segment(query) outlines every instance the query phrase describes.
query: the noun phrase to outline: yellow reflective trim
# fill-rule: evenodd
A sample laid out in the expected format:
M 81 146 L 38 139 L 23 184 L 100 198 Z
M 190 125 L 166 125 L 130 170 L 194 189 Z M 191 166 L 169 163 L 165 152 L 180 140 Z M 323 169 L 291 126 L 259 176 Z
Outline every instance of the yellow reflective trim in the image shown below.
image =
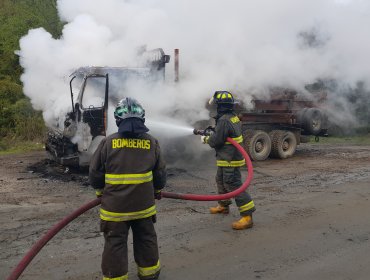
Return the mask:
M 145 180 L 130 180 L 124 179 L 126 180 L 105 180 L 105 183 L 113 185 L 130 184 L 141 184 L 143 183 L 152 181 L 152 178 L 149 178 Z
M 149 182 L 153 180 L 153 176 L 152 171 L 149 172 L 141 174 L 105 174 L 105 183 L 112 184 L 112 185 L 123 184 L 141 184 L 147 182 Z
M 139 174 L 105 174 L 105 177 L 112 178 L 132 178 L 143 177 L 147 176 L 152 175 L 152 171 L 148 171 L 150 172 Z
M 235 117 L 231 117 L 230 120 L 232 123 L 236 123 L 240 122 L 240 118 L 239 120 L 238 116 L 233 116 Z
M 100 217 L 102 220 L 109 221 L 118 222 L 132 220 L 146 218 L 152 216 L 157 213 L 156 212 L 156 208 L 154 204 L 153 206 L 148 208 L 148 209 L 143 210 L 134 212 L 123 213 L 115 212 L 111 212 L 100 208 Z
M 218 100 L 221 96 L 220 92 L 219 95 L 218 93 L 216 97 Z
M 111 278 L 103 276 L 103 280 L 128 280 L 128 274 L 124 275 L 119 277 Z
M 242 143 L 243 141 L 243 137 L 241 134 L 239 137 L 231 138 L 232 139 L 238 143 Z M 226 141 L 225 144 L 232 144 L 230 142 Z
M 159 271 L 160 271 L 161 266 L 160 265 L 160 261 L 158 260 L 157 264 L 153 266 L 149 267 L 142 267 L 138 266 L 138 272 L 140 276 L 150 276 L 155 274 Z
M 245 159 L 238 161 L 227 161 L 217 160 L 217 166 L 224 167 L 240 167 L 245 165 Z
M 113 185 L 117 185 L 130 184 L 143 184 L 143 183 L 152 181 L 152 179 L 147 179 L 149 180 L 106 180 L 105 183 Z
M 97 190 L 96 189 L 95 194 L 98 196 L 102 195 L 103 191 L 104 190 Z
M 227 95 L 228 98 L 232 98 L 231 94 L 229 92 Z
M 121 216 L 136 215 L 145 213 L 149 212 L 153 210 L 155 210 L 156 206 L 154 205 L 144 210 L 133 212 L 124 213 L 116 212 L 112 212 L 105 210 L 101 208 L 100 211 L 101 213 L 106 214 L 111 216 L 115 216 L 117 217 Z
M 248 203 L 239 207 L 239 211 L 242 212 L 244 212 L 254 208 L 255 206 L 253 201 L 252 201 Z

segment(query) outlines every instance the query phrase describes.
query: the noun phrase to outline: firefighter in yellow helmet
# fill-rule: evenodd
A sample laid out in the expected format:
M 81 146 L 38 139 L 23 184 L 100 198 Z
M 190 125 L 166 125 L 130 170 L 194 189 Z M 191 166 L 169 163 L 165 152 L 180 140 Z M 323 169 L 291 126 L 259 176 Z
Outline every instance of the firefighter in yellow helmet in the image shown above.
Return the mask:
M 235 103 L 233 95 L 227 91 L 216 91 L 208 103 L 217 105 L 216 125 L 213 133 L 209 136 L 202 136 L 202 142 L 215 149 L 218 169 L 217 170 L 216 181 L 219 195 L 233 191 L 242 185 L 240 167 L 245 166 L 245 160 L 238 150 L 226 140 L 229 136 L 238 143 L 243 143 L 242 126 L 240 121 L 234 110 Z M 253 225 L 252 214 L 255 210 L 255 205 L 250 195 L 246 192 L 243 192 L 235 197 L 235 202 L 238 207 L 241 217 L 242 218 L 232 224 L 232 228 L 237 230 L 251 228 Z M 231 200 L 218 201 L 218 205 L 210 208 L 210 213 L 215 214 L 228 214 Z
M 118 128 L 118 132 L 106 137 L 99 145 L 90 162 L 89 175 L 90 184 L 95 188 L 97 196 L 102 196 L 100 213 L 101 223 L 101 230 L 104 234 L 105 242 L 102 258 L 103 280 L 128 280 L 128 267 L 127 244 L 128 232 L 131 227 L 133 234 L 133 252 L 138 271 L 138 277 L 142 280 L 157 280 L 160 272 L 160 265 L 156 232 L 154 227 L 156 212 L 155 199 L 161 199 L 161 189 L 166 185 L 166 173 L 165 164 L 162 158 L 158 141 L 148 133 L 148 129 L 144 123 L 145 112 L 141 105 L 133 98 L 125 98 L 120 101 L 115 110 L 114 114 Z

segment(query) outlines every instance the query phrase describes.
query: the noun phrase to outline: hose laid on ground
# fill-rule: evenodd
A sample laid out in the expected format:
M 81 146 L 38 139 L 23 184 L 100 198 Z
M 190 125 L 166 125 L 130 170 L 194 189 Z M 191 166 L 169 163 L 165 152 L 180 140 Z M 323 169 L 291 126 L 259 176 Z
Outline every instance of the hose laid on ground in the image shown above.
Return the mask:
M 93 208 L 101 203 L 101 198 L 97 198 L 79 208 L 69 215 L 64 218 L 50 229 L 42 238 L 38 240 L 38 241 L 28 252 L 22 259 L 18 264 L 16 268 L 15 268 L 7 279 L 8 280 L 17 280 L 24 270 L 32 260 L 44 246 L 50 240 L 63 228 L 73 220 L 79 216 L 92 208 Z
M 82 206 L 69 215 L 64 218 L 50 229 L 28 252 L 22 259 L 15 268 L 7 279 L 8 280 L 17 280 L 22 273 L 31 261 L 46 244 L 50 240 L 63 228 L 72 221 L 79 216 L 89 210 L 95 207 L 101 203 L 101 198 L 98 198 Z M 247 189 L 253 177 L 253 168 L 252 163 L 248 155 L 245 151 L 237 142 L 230 138 L 226 140 L 236 147 L 242 154 L 246 161 L 248 171 L 248 175 L 246 181 L 238 189 L 226 194 L 216 195 L 208 195 L 186 194 L 172 193 L 166 192 L 162 192 L 162 196 L 166 198 L 179 199 L 185 200 L 206 201 L 212 201 L 223 200 L 231 198 L 236 196 Z

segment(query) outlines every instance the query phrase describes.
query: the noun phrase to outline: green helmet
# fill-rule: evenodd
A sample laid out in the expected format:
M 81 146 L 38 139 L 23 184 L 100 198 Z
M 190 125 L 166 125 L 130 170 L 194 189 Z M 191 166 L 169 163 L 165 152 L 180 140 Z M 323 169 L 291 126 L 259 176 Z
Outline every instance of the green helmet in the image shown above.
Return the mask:
M 116 120 L 121 120 L 131 118 L 137 118 L 142 120 L 145 121 L 145 111 L 141 105 L 136 99 L 128 97 L 125 98 L 119 101 L 114 112 L 114 116 Z
M 216 91 L 213 96 L 210 100 L 209 103 L 210 105 L 214 104 L 221 105 L 227 105 L 231 106 L 235 103 L 233 95 L 229 92 L 227 91 Z

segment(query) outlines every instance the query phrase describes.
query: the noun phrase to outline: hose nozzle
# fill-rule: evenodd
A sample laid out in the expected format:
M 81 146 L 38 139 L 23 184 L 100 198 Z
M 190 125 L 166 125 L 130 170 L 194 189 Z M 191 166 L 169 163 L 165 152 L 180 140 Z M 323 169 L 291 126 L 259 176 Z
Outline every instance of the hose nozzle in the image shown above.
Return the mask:
M 195 135 L 204 135 L 205 131 L 205 130 L 194 129 L 193 132 Z
M 200 129 L 194 129 L 193 132 L 195 135 L 207 136 L 210 136 L 213 132 L 214 134 L 214 128 L 210 126 L 208 127 L 207 128 L 202 130 Z

